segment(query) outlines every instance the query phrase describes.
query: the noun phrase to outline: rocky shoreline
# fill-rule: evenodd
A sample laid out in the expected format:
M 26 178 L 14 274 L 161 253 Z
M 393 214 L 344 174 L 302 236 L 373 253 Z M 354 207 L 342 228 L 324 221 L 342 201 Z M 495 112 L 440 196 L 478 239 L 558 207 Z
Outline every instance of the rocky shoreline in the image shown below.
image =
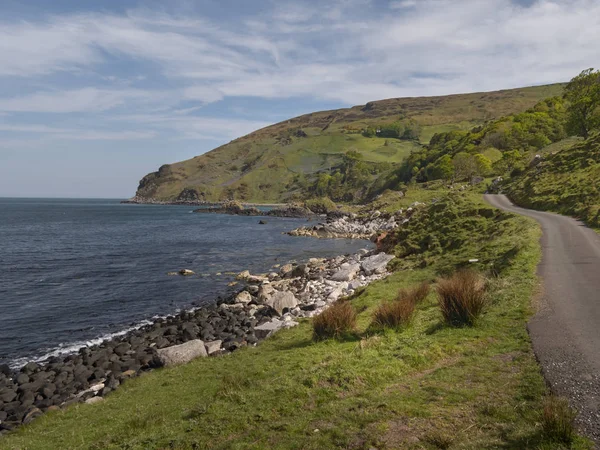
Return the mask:
M 394 256 L 363 250 L 355 254 L 329 259 L 312 259 L 305 264 L 286 264 L 267 274 L 254 275 L 246 271 L 238 275 L 238 282 L 245 287 L 234 295 L 220 299 L 214 304 L 157 320 L 127 334 L 91 347 L 81 348 L 78 353 L 62 357 L 53 357 L 42 363 L 29 362 L 18 371 L 12 371 L 7 365 L 0 366 L 0 434 L 9 432 L 22 424 L 26 424 L 48 411 L 57 410 L 76 403 L 97 403 L 126 380 L 158 367 L 182 363 L 194 357 L 224 355 L 244 346 L 256 344 L 278 330 L 295 326 L 299 319 L 317 315 L 340 297 L 351 295 L 359 288 L 388 275 L 386 265 Z
M 300 227 L 287 233 L 293 236 L 305 236 L 319 238 L 335 238 L 368 239 L 375 241 L 380 234 L 391 231 L 408 222 L 418 207 L 424 205 L 419 202 L 415 202 L 405 210 L 401 209 L 392 214 L 378 211 L 373 211 L 366 214 L 349 214 L 340 216 L 340 214 L 328 215 L 326 221 L 309 227 Z
M 268 210 L 259 210 L 256 206 L 246 205 L 236 201 L 231 201 L 212 206 L 201 208 L 194 210 L 195 213 L 205 213 L 222 214 L 246 216 L 261 216 L 299 218 L 309 218 L 317 215 L 309 209 L 301 205 L 291 204 L 281 206 Z

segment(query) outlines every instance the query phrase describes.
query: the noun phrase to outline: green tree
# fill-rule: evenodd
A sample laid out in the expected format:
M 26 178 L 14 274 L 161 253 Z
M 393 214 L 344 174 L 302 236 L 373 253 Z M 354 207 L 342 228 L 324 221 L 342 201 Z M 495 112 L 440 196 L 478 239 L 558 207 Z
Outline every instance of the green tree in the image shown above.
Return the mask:
M 477 165 L 474 157 L 465 152 L 459 152 L 453 157 L 452 162 L 454 169 L 455 175 L 458 180 L 465 179 L 470 179 L 477 171 Z
M 564 97 L 569 103 L 567 110 L 567 129 L 570 134 L 578 135 L 587 139 L 591 130 L 600 125 L 600 72 L 590 68 L 582 72 L 568 83 L 565 89 Z
M 485 176 L 489 174 L 492 170 L 492 164 L 489 158 L 483 155 L 478 153 L 473 156 L 478 175 Z

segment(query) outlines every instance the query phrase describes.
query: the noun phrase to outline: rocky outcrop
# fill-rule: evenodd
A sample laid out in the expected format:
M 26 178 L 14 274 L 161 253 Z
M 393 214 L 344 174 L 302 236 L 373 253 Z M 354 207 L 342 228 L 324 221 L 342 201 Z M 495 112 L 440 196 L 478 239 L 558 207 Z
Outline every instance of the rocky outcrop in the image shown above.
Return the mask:
M 373 211 L 359 215 L 354 214 L 338 216 L 339 214 L 328 215 L 326 222 L 309 227 L 302 227 L 287 233 L 293 236 L 305 236 L 323 238 L 374 239 L 379 233 L 393 230 L 409 221 L 416 209 L 424 204 L 416 202 L 405 210 L 401 209 L 392 214 Z
M 267 210 L 261 210 L 253 206 L 246 206 L 237 201 L 230 201 L 214 206 L 196 209 L 194 212 L 201 213 L 210 213 L 249 216 L 261 216 L 280 217 L 301 218 L 314 216 L 315 214 L 310 210 L 301 205 L 291 204 Z

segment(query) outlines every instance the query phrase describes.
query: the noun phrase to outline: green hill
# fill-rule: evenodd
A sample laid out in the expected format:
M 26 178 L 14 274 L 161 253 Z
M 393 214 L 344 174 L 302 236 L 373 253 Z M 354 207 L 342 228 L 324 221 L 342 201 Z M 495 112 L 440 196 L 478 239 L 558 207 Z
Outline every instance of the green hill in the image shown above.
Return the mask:
M 346 156 L 347 152 L 360 161 L 359 176 L 356 180 L 357 192 L 346 192 L 337 200 L 352 200 L 365 194 L 368 181 L 395 169 L 415 150 L 419 150 L 437 133 L 459 130 L 468 130 L 491 120 L 527 110 L 543 99 L 562 94 L 563 84 L 482 93 L 463 94 L 438 97 L 399 98 L 371 102 L 350 108 L 308 114 L 264 128 L 189 160 L 163 166 L 142 179 L 136 194 L 139 199 L 173 200 L 180 199 L 198 199 L 216 201 L 232 198 L 251 202 L 280 202 L 300 197 L 311 186 L 315 186 L 320 174 L 333 173 L 343 167 L 353 166 Z
M 545 153 L 538 164 L 532 164 L 521 176 L 511 179 L 504 188 L 512 199 L 520 205 L 536 209 L 550 210 L 579 218 L 595 228 L 600 228 L 600 134 L 596 134 L 584 141 L 563 149 L 557 148 L 558 151 Z

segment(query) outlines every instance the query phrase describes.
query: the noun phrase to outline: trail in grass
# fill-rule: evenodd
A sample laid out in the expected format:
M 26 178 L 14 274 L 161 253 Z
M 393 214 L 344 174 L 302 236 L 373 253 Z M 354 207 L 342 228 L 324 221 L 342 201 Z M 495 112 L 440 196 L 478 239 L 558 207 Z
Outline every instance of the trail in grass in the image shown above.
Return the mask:
M 596 443 L 600 443 L 600 236 L 577 220 L 556 214 L 525 209 L 513 205 L 508 198 L 502 195 L 486 195 L 484 199 L 492 205 L 502 209 L 534 218 L 541 224 L 543 231 L 542 241 L 543 257 L 537 273 L 542 279 L 542 287 L 540 309 L 528 325 L 534 348 L 548 382 L 558 394 L 567 396 L 579 413 L 578 420 L 582 428 Z

